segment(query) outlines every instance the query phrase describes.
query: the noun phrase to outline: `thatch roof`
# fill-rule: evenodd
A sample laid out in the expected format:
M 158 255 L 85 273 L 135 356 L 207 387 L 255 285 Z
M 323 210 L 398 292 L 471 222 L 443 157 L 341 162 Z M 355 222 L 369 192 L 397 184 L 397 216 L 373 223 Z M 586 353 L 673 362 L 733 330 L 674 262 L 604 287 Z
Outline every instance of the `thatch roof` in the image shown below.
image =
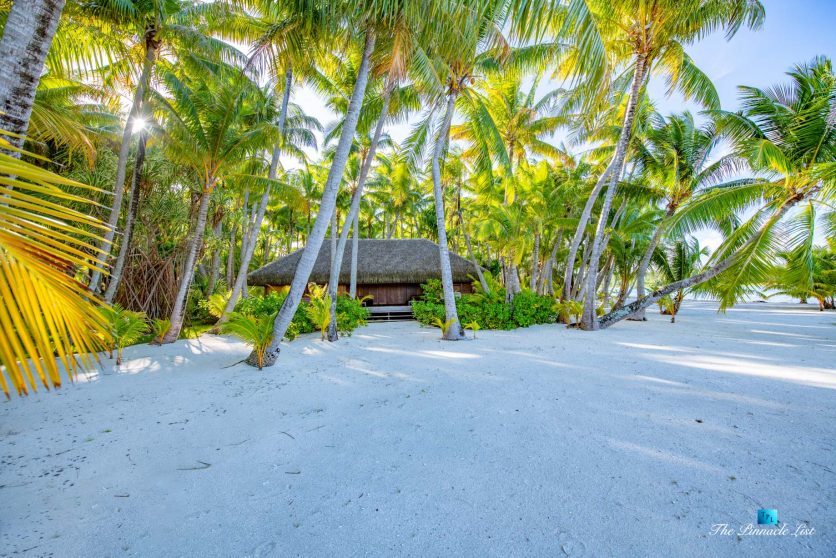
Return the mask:
M 425 239 L 360 239 L 358 249 L 357 284 L 365 284 L 422 283 L 431 278 L 440 278 L 439 248 L 437 244 Z M 292 281 L 303 250 L 299 250 L 248 274 L 248 284 L 252 286 L 289 285 Z M 309 280 L 318 284 L 326 284 L 329 280 L 331 252 L 331 241 L 325 238 Z M 468 283 L 473 280 L 468 276 L 475 275 L 475 269 L 468 260 L 451 252 L 450 257 L 454 283 Z M 350 268 L 352 245 L 350 239 L 346 246 L 339 280 L 340 284 L 348 284 L 350 280 Z

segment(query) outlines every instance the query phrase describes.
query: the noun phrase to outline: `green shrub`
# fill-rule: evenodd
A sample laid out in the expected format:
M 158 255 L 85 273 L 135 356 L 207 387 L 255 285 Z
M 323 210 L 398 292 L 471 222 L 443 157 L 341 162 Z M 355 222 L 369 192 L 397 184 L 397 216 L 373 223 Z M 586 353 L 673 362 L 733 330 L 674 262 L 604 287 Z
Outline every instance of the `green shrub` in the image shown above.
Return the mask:
M 524 291 L 515 296 L 512 304 L 506 304 L 504 290 L 493 281 L 490 293 L 483 293 L 476 283 L 476 293 L 463 296 L 456 301 L 460 323 L 475 324 L 481 329 L 500 329 L 505 330 L 545 323 L 554 323 L 557 318 L 557 309 L 554 298 L 547 296 L 541 296 L 529 291 Z M 423 325 L 434 325 L 445 320 L 445 312 L 440 291 L 440 281 L 433 280 L 421 286 L 424 292 L 423 300 L 412 301 L 413 317 Z
M 436 319 L 444 320 L 445 312 L 443 304 L 433 302 L 429 302 L 421 300 L 413 300 L 411 303 L 413 315 L 418 322 L 425 325 L 433 325 Z
M 557 321 L 557 313 L 555 309 L 554 299 L 550 297 L 538 295 L 530 291 L 524 291 L 514 296 L 512 315 L 513 320 L 519 327 L 527 327 L 534 324 L 549 323 L 553 323 Z
M 366 325 L 369 314 L 369 310 L 363 306 L 361 301 L 357 299 L 353 299 L 348 296 L 340 295 L 337 299 L 337 327 L 340 333 L 344 333 L 350 336 L 353 331 L 359 327 Z
M 368 311 L 359 300 L 354 300 L 345 295 L 339 295 L 337 301 L 337 324 L 339 332 L 349 335 L 358 327 L 365 325 L 368 317 Z M 278 313 L 286 297 L 284 293 L 271 292 L 270 294 L 262 296 L 256 295 L 240 300 L 234 310 L 241 314 L 256 316 L 270 315 Z M 297 310 L 285 335 L 286 339 L 291 341 L 301 334 L 312 333 L 318 330 L 310 319 L 307 309 L 310 303 L 303 301 Z
M 422 284 L 421 287 L 423 292 L 422 297 L 423 301 L 439 304 L 439 303 L 443 304 L 443 288 L 440 279 L 429 279 L 426 283 Z
M 198 302 L 198 306 L 212 317 L 217 319 L 221 317 L 228 301 L 231 295 L 231 291 L 221 292 L 212 294 L 206 299 L 201 300 Z
M 267 315 L 277 313 L 280 309 L 287 295 L 272 292 L 265 296 L 252 295 L 245 298 L 240 299 L 236 305 L 234 311 L 240 313 L 250 315 Z

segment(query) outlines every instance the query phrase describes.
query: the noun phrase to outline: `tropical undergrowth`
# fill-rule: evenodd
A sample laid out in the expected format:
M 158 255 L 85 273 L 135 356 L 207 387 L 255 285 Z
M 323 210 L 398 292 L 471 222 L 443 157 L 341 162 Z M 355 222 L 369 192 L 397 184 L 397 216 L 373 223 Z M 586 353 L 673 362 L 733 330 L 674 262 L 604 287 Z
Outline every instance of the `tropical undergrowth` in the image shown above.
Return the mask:
M 368 311 L 358 299 L 354 299 L 341 294 L 337 299 L 337 327 L 340 334 L 349 335 L 356 329 L 366 324 L 368 316 Z M 285 293 L 273 292 L 265 295 L 254 295 L 240 301 L 235 305 L 235 312 L 253 316 L 262 316 L 275 314 L 279 311 L 286 297 Z M 286 337 L 289 341 L 301 334 L 313 333 L 321 330 L 312 319 L 311 302 L 303 300 L 300 304 L 288 329 Z
M 505 290 L 497 284 L 488 292 L 482 291 L 478 283 L 474 283 L 477 293 L 462 295 L 456 302 L 459 319 L 462 324 L 477 324 L 479 329 L 509 330 L 538 324 L 553 323 L 557 321 L 559 308 L 554 298 L 537 294 L 525 289 L 515 295 L 512 302 L 505 302 Z M 412 309 L 415 319 L 425 325 L 435 325 L 445 320 L 442 286 L 439 280 L 432 279 L 421 285 L 423 292 L 421 300 L 412 301 Z

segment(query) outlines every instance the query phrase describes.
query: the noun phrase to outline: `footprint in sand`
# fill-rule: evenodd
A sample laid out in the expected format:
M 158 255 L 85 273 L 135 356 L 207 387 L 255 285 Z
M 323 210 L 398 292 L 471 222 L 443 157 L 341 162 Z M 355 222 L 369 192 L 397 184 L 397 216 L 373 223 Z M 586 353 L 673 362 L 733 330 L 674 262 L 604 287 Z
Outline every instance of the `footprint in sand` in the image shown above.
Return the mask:
M 276 546 L 276 542 L 266 542 L 261 544 L 254 548 L 248 556 L 250 556 L 253 558 L 261 558 L 273 555 Z
M 585 544 L 566 531 L 562 530 L 559 530 L 554 533 L 558 549 L 560 550 L 559 556 L 565 556 L 573 558 L 580 557 L 591 556 L 587 551 Z

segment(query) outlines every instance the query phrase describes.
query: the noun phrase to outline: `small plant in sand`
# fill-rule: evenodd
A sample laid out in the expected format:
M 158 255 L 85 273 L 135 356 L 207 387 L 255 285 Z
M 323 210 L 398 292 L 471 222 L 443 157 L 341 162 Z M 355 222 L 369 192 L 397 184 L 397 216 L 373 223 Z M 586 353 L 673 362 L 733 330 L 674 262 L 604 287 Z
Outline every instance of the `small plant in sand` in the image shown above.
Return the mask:
M 479 324 L 475 321 L 473 321 L 464 326 L 468 329 L 472 330 L 473 334 L 473 339 L 476 339 L 476 335 L 477 333 L 481 328 Z
M 580 322 L 581 316 L 583 312 L 583 301 L 573 300 L 565 300 L 561 305 L 561 314 L 564 318 L 571 317 L 574 321 L 570 323 L 576 324 Z
M 331 304 L 332 300 L 327 291 L 327 284 L 321 287 L 311 282 L 308 287 L 310 298 L 309 302 L 305 309 L 308 317 L 321 334 L 321 339 L 325 340 L 326 336 L 325 333 L 329 325 L 331 316 Z
M 134 344 L 148 331 L 148 326 L 145 314 L 140 312 L 135 312 L 127 310 L 117 304 L 110 307 L 103 307 L 102 311 L 107 319 L 109 324 L 112 343 L 110 350 L 110 356 L 112 359 L 114 350 L 116 351 L 116 366 L 122 365 L 122 356 L 124 347 Z
M 670 295 L 666 295 L 659 299 L 657 303 L 659 306 L 661 313 L 668 313 L 671 317 L 671 323 L 675 323 L 675 317 L 677 310 L 677 305 L 675 300 Z
M 171 327 L 171 323 L 169 319 L 153 319 L 151 325 L 151 329 L 154 336 L 153 341 L 152 339 L 151 344 L 161 344 L 162 339 Z
M 228 321 L 221 326 L 221 331 L 236 336 L 252 347 L 256 358 L 256 365 L 261 370 L 264 364 L 265 353 L 273 338 L 273 323 L 277 313 L 266 315 L 250 315 L 237 312 L 232 312 Z
M 435 318 L 434 324 L 442 330 L 442 335 L 446 335 L 447 333 L 457 320 L 451 319 L 443 321 L 439 318 Z

